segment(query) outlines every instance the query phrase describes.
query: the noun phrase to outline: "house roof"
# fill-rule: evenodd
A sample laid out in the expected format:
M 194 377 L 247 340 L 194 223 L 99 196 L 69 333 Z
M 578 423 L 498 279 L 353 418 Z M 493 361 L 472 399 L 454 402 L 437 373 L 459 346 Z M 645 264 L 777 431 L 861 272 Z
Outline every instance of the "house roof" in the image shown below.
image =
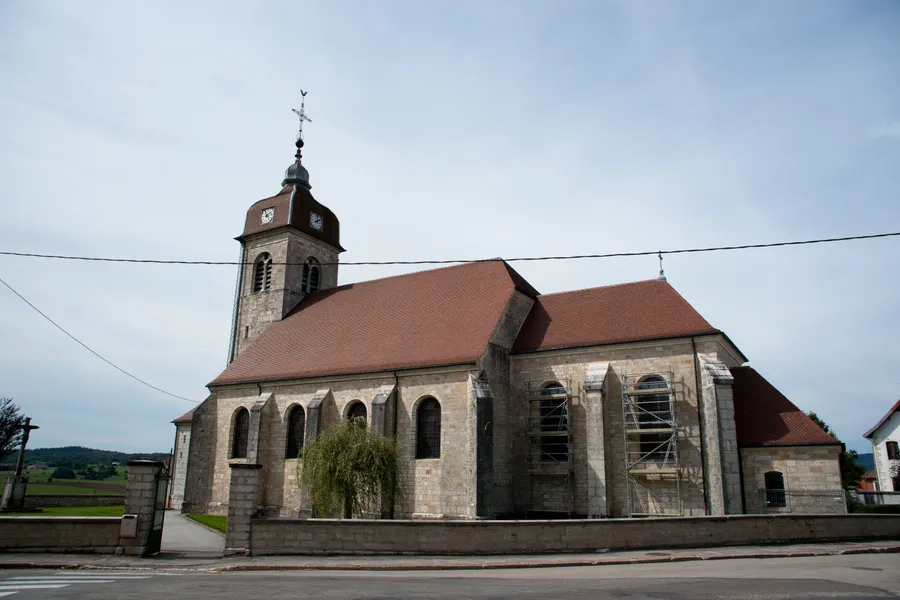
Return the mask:
M 527 352 L 645 340 L 669 338 L 721 332 L 710 324 L 667 282 L 656 279 L 539 296 L 523 326 L 514 347 L 514 352 Z
M 864 434 L 863 437 L 870 439 L 879 428 L 890 418 L 893 413 L 900 411 L 900 400 L 898 400 L 892 407 L 879 421 L 879 422 Z
M 197 409 L 193 408 L 191 410 L 179 417 L 173 420 L 172 423 L 176 424 L 187 423 L 192 423 L 193 412 Z
M 738 445 L 742 447 L 753 446 L 822 445 L 841 444 L 837 439 L 826 433 L 803 412 L 752 367 L 744 366 L 730 369 L 734 379 L 733 389 L 734 405 L 734 413 Z
M 311 294 L 283 319 L 269 325 L 210 385 L 215 385 L 425 367 L 475 362 L 484 352 L 492 334 L 515 290 L 535 298 L 539 293 L 504 261 L 495 260 L 466 264 L 341 286 Z

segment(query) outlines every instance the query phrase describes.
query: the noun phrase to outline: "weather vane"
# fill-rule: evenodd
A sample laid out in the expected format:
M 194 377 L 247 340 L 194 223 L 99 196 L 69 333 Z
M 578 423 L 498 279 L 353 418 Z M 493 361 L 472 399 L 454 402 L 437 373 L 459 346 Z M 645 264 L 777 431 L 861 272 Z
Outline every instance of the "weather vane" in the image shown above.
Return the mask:
M 299 120 L 298 140 L 303 140 L 303 127 L 304 121 L 311 122 L 311 119 L 306 115 L 305 110 L 305 96 L 309 93 L 300 89 L 302 98 L 301 104 L 301 108 L 298 110 L 293 108 L 291 109 L 297 116 Z

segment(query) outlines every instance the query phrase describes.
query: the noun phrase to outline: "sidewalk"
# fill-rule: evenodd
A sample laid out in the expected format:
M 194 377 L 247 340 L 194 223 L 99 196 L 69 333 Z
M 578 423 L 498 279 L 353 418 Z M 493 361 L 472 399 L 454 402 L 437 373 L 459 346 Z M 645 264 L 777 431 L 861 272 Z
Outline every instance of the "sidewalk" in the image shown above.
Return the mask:
M 11 569 L 43 568 L 50 569 L 130 569 L 186 570 L 213 572 L 271 570 L 360 570 L 383 571 L 434 570 L 469 570 L 614 565 L 751 558 L 801 557 L 874 553 L 900 553 L 900 541 L 768 546 L 753 546 L 655 551 L 631 551 L 585 554 L 480 556 L 279 556 L 226 558 L 187 556 L 177 553 L 165 553 L 145 559 L 107 555 L 23 554 L 0 554 L 0 568 Z

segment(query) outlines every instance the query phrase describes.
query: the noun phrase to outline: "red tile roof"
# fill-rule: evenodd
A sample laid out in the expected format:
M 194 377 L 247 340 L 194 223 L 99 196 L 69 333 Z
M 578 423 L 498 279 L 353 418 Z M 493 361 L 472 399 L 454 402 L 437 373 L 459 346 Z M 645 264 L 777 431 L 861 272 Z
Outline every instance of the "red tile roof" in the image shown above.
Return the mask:
M 540 296 L 522 328 L 514 348 L 514 352 L 525 352 L 687 336 L 698 334 L 719 333 L 670 285 L 665 281 L 648 280 L 636 282 Z
M 826 433 L 770 383 L 751 367 L 745 366 L 730 369 L 734 379 L 733 391 L 737 440 L 739 446 L 772 446 L 841 444 L 838 440 Z
M 213 385 L 424 367 L 475 362 L 482 354 L 515 289 L 535 298 L 537 291 L 503 261 L 489 261 L 466 264 L 348 285 L 312 294 L 284 319 L 268 326 L 257 339 L 209 385 Z
M 893 413 L 900 411 L 900 400 L 898 400 L 893 406 L 879 421 L 879 422 L 864 434 L 863 437 L 870 439 L 879 428 L 891 417 Z
M 188 412 L 172 421 L 172 423 L 178 424 L 185 423 L 192 423 L 193 412 L 197 409 L 193 408 Z

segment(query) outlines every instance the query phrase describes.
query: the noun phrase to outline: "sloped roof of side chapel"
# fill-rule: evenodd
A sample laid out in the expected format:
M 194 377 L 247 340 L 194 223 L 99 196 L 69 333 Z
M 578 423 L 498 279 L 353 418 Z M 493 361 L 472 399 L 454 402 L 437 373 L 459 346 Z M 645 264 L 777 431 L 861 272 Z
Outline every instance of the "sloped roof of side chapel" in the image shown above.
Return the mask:
M 653 280 L 542 296 L 510 266 L 499 259 L 419 272 L 342 286 L 310 295 L 282 320 L 272 324 L 209 385 L 216 385 L 395 370 L 472 363 L 481 357 L 515 290 L 536 300 L 520 332 L 513 351 L 524 352 L 719 333 L 669 283 Z

